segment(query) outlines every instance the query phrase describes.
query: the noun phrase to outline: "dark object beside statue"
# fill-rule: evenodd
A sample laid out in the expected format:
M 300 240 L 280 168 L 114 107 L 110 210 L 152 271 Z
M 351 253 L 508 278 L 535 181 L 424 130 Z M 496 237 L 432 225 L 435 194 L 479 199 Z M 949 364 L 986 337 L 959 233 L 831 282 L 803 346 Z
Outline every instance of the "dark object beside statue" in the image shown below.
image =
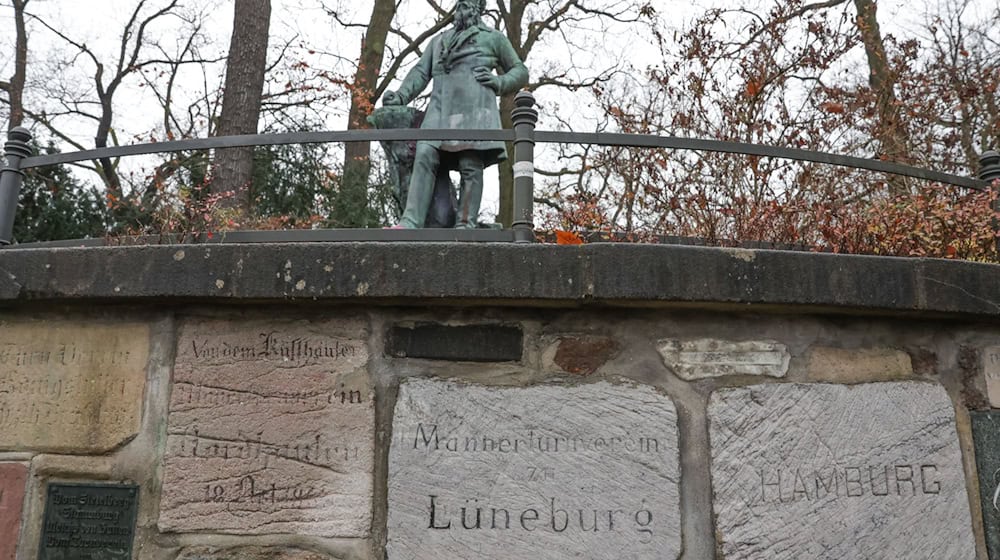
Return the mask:
M 413 168 L 416 145 L 415 141 L 384 141 L 380 143 L 389 163 L 394 196 L 398 215 L 402 216 L 406 204 Z M 431 202 L 422 228 L 454 228 L 458 202 L 453 185 L 446 171 L 437 175 Z M 425 113 L 411 107 L 403 106 L 386 106 L 374 110 L 367 120 L 370 125 L 377 129 L 420 128 Z

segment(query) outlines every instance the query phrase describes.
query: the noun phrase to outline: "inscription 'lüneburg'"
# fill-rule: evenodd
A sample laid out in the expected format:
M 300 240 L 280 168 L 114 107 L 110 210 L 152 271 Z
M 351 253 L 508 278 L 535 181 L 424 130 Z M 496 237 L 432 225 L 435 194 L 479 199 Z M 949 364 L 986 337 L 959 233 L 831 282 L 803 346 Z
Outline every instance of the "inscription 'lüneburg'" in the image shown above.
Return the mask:
M 477 498 L 469 498 L 459 501 L 461 508 L 446 503 L 444 498 L 434 495 L 428 495 L 428 530 L 475 530 L 531 532 L 536 531 L 557 533 L 576 532 L 608 533 L 632 531 L 638 533 L 640 542 L 648 542 L 654 534 L 654 517 L 652 511 L 646 508 L 644 500 L 640 500 L 639 507 L 630 509 L 611 507 L 598 508 L 586 507 L 574 507 L 564 504 L 556 497 L 542 498 L 544 505 L 522 508 L 498 507 L 494 504 L 484 504 Z

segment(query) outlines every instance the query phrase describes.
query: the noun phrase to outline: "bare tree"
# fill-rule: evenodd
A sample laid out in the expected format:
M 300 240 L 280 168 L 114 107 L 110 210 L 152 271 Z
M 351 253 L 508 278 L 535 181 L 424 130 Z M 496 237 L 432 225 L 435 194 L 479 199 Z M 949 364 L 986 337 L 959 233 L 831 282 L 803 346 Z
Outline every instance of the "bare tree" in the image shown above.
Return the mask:
M 227 65 L 222 107 L 217 134 L 221 136 L 257 133 L 267 58 L 267 49 L 271 7 L 270 0 L 235 0 L 234 22 Z M 248 213 L 250 209 L 250 185 L 253 169 L 253 148 L 229 148 L 218 150 L 215 157 L 211 190 L 215 193 L 233 192 L 237 194 L 227 199 L 227 205 Z
M 374 94 L 383 60 L 386 40 L 397 7 L 395 0 L 375 0 L 370 19 L 361 43 L 361 51 L 351 90 L 351 101 L 348 117 L 348 129 L 368 128 L 366 118 L 371 112 L 374 101 Z M 367 225 L 368 194 L 367 189 L 370 170 L 370 142 L 356 142 L 345 145 L 343 179 L 332 219 L 335 224 L 350 227 L 362 227 Z
M 148 0 L 139 0 L 122 29 L 118 48 L 110 64 L 94 49 L 44 19 L 29 13 L 24 14 L 55 36 L 71 50 L 67 60 L 52 61 L 55 75 L 71 67 L 83 68 L 82 60 L 92 68 L 91 83 L 85 87 L 66 83 L 57 78 L 45 82 L 39 94 L 50 104 L 33 109 L 25 107 L 24 114 L 45 129 L 54 137 L 81 151 L 89 147 L 76 139 L 61 126 L 61 120 L 68 118 L 96 124 L 93 147 L 102 148 L 112 143 L 117 144 L 117 136 L 114 124 L 116 95 L 127 79 L 146 68 L 162 64 L 163 60 L 154 56 L 147 56 L 146 52 L 152 43 L 149 36 L 152 26 L 177 13 L 179 0 L 172 0 L 160 3 L 158 8 Z M 89 168 L 98 174 L 106 188 L 109 201 L 121 200 L 124 196 L 122 182 L 117 169 L 117 161 L 103 157 Z M 189 59 L 186 63 L 197 62 Z
M 327 8 L 327 12 L 340 25 L 346 28 L 364 28 L 360 52 L 353 78 L 344 84 L 351 96 L 348 118 L 348 129 L 362 129 L 368 127 L 366 119 L 371 113 L 378 99 L 413 55 L 419 55 L 422 45 L 451 22 L 451 13 L 446 11 L 434 0 L 426 0 L 436 15 L 436 23 L 417 36 L 410 36 L 393 24 L 399 5 L 398 0 L 375 0 L 367 25 L 347 21 L 340 8 Z M 356 142 L 345 145 L 342 183 L 333 210 L 331 221 L 338 226 L 359 227 L 369 225 L 368 186 L 371 169 L 371 150 L 369 142 Z M 387 39 L 392 35 L 404 43 L 403 49 L 392 54 L 392 59 L 386 69 L 382 72 L 387 48 Z
M 633 24 L 656 13 L 650 4 L 639 0 L 605 0 L 593 2 L 585 2 L 578 0 L 495 0 L 499 23 L 505 31 L 515 50 L 531 71 L 533 77 L 526 88 L 533 91 L 543 87 L 559 87 L 571 91 L 589 88 L 608 79 L 617 69 L 589 69 L 583 78 L 573 77 L 573 69 L 563 65 L 547 67 L 541 73 L 529 60 L 536 46 L 543 44 L 546 36 L 550 34 L 560 35 L 560 40 L 571 42 L 574 29 L 588 22 L 599 26 L 613 22 Z M 509 227 L 513 220 L 513 172 L 511 161 L 500 163 L 500 222 Z M 512 128 L 511 113 L 514 108 L 514 95 L 501 97 L 500 110 L 503 128 Z M 513 145 L 508 145 L 508 151 L 513 154 Z
M 880 146 L 879 158 L 903 162 L 908 160 L 909 146 L 909 135 L 900 114 L 900 107 L 895 94 L 898 78 L 886 52 L 885 44 L 877 18 L 877 6 L 875 0 L 853 0 L 857 13 L 856 24 L 866 51 L 869 73 L 869 84 L 876 97 L 877 126 L 876 131 Z M 892 194 L 903 194 L 909 190 L 904 180 L 898 176 L 892 176 L 887 180 Z
M 30 0 L 13 0 L 15 27 L 15 52 L 14 71 L 12 76 L 8 82 L 0 81 L 0 90 L 5 91 L 8 95 L 6 102 L 9 107 L 9 120 L 8 129 L 12 129 L 21 125 L 24 119 L 24 111 L 23 96 L 26 79 L 27 53 L 27 36 L 25 22 L 25 8 Z

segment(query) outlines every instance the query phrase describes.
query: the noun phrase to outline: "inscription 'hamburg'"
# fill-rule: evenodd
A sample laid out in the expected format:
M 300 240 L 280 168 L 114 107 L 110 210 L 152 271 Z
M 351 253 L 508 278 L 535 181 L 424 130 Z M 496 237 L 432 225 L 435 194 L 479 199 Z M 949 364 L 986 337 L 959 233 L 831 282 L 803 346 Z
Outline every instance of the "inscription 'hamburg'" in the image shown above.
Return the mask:
M 789 503 L 802 500 L 816 500 L 829 497 L 896 496 L 939 495 L 941 488 L 936 464 L 922 465 L 887 465 L 856 467 L 833 467 L 813 470 L 793 469 L 762 469 L 758 471 L 760 483 L 759 503 Z

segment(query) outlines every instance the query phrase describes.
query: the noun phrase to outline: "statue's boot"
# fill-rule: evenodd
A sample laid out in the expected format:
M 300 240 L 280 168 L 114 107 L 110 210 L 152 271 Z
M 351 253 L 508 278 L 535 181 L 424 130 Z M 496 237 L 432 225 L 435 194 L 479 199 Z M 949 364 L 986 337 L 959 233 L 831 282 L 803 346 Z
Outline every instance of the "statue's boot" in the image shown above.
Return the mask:
M 460 192 L 455 229 L 474 229 L 478 227 L 478 219 L 484 184 L 483 176 L 484 162 L 479 152 L 470 150 L 461 152 L 458 159 L 458 166 L 461 177 Z

